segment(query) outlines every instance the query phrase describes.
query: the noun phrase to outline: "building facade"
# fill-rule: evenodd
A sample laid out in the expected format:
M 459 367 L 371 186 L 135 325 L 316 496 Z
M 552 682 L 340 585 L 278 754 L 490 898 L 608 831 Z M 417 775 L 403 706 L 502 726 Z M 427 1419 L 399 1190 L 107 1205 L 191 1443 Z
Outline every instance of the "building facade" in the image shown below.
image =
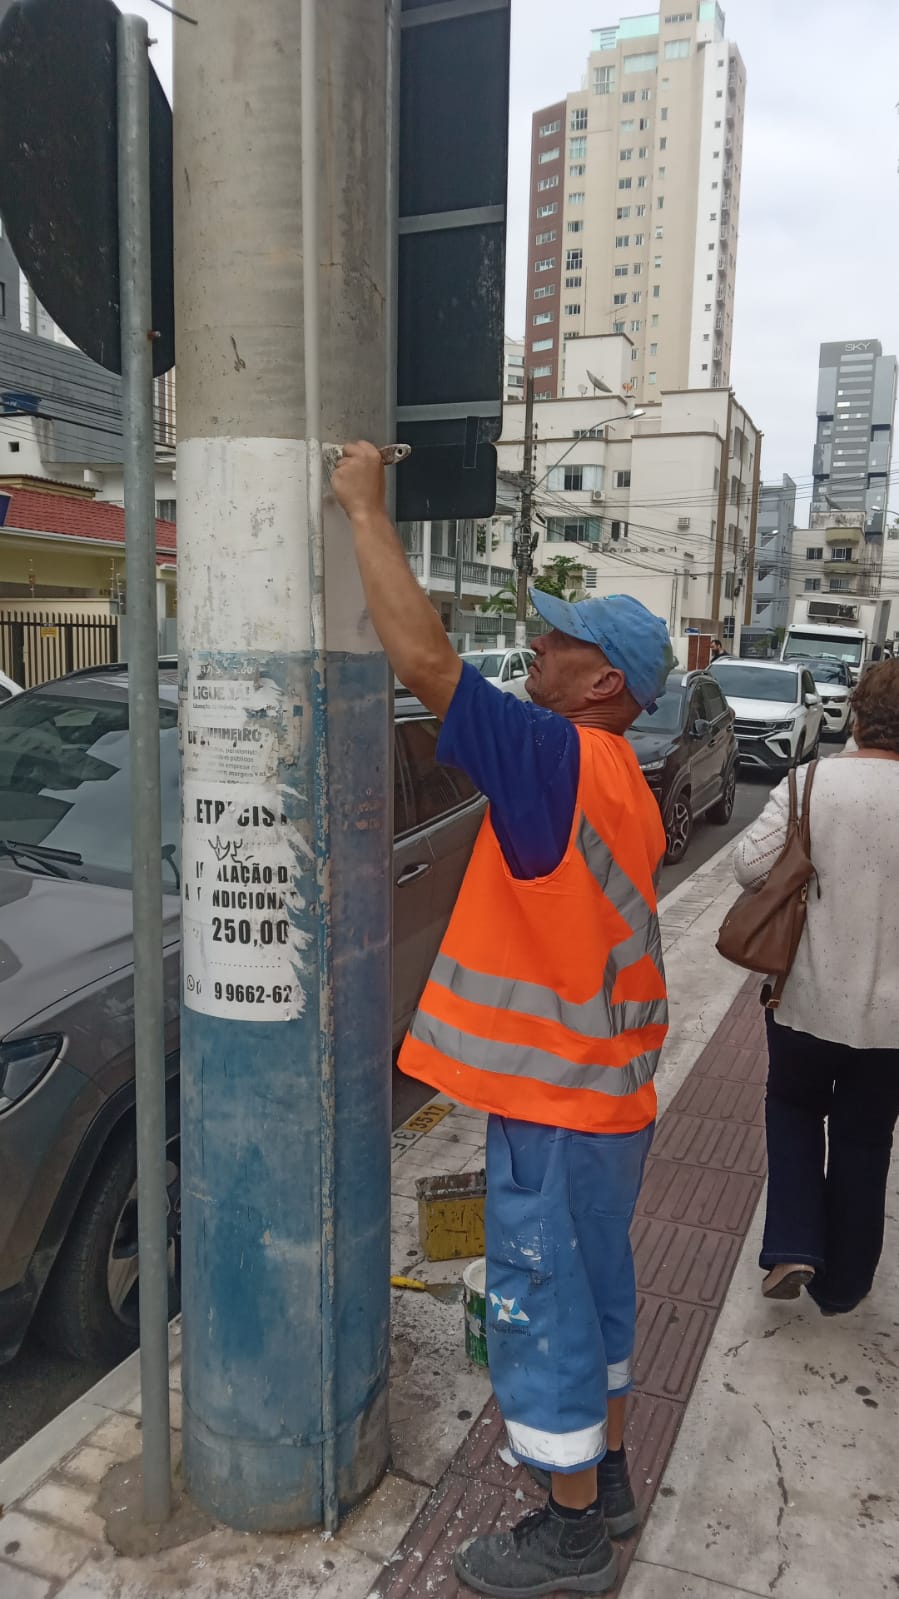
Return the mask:
M 880 597 L 883 559 L 882 540 L 866 536 L 865 511 L 839 511 L 826 509 L 811 512 L 808 529 L 797 530 L 794 536 L 791 588 L 791 599 L 818 594 L 826 596 L 839 595 L 872 598 Z
M 524 398 L 524 375 L 525 341 L 506 336 L 504 340 L 504 365 L 503 394 L 505 400 L 520 400 Z
M 823 343 L 820 347 L 816 438 L 813 459 L 813 512 L 824 513 L 830 510 L 863 512 L 865 537 L 882 541 L 887 518 L 897 385 L 897 357 L 883 354 L 879 340 Z
M 702 0 L 689 9 L 623 18 L 616 26 L 594 30 L 585 86 L 533 116 L 529 220 L 526 357 L 540 399 L 563 394 L 568 341 L 575 336 L 626 333 L 632 340 L 629 392 L 640 400 L 652 400 L 662 391 L 729 387 L 746 73 L 737 48 L 725 39 L 725 17 L 716 0 Z
M 752 619 L 744 633 L 744 642 L 753 637 L 780 640 L 789 621 L 792 589 L 791 576 L 795 522 L 796 484 L 786 473 L 780 483 L 762 484 L 759 491 Z
M 598 392 L 546 402 L 539 409 L 535 467 L 538 544 L 533 558 L 538 572 L 560 556 L 579 565 L 585 593 L 630 592 L 667 620 L 675 639 L 693 629 L 730 639 L 736 652 L 744 623 L 751 623 L 761 442 L 760 432 L 730 391 L 707 389 L 663 394 L 654 404 L 636 408 L 625 395 Z M 512 484 L 521 471 L 524 437 L 524 405 L 507 404 L 498 452 L 501 483 Z M 495 562 L 510 563 L 515 516 L 496 518 L 490 542 L 496 542 Z

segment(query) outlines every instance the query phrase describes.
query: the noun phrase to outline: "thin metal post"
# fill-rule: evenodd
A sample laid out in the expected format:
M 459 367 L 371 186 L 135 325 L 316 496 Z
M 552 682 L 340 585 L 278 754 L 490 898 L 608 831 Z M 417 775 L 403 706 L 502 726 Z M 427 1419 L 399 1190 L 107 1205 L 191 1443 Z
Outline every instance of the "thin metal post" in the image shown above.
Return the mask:
M 117 25 L 118 101 L 118 199 L 126 540 L 133 887 L 134 1006 L 140 1282 L 140 1343 L 144 1517 L 150 1522 L 164 1522 L 170 1514 L 171 1484 L 169 1405 L 166 1142 L 158 650 L 156 588 L 149 159 L 149 71 L 147 22 L 139 16 L 121 15 Z
M 515 552 L 517 568 L 517 584 L 515 645 L 522 648 L 526 643 L 526 623 L 529 579 L 533 569 L 532 557 L 533 549 L 532 535 L 534 490 L 534 441 L 533 432 L 534 378 L 529 372 L 526 378 L 523 472 L 523 483 L 521 495 L 521 513 Z
M 317 900 L 318 1006 L 321 1138 L 321 1284 L 322 1518 L 326 1531 L 336 1531 L 339 1521 L 336 1448 L 337 1388 L 335 1190 L 336 1131 L 330 814 L 331 806 L 328 742 L 328 705 L 321 425 L 322 413 L 320 347 L 320 267 L 318 94 L 316 0 L 301 0 L 301 209 L 303 264 L 303 304 L 306 483 L 312 659 L 313 792 L 313 830 Z

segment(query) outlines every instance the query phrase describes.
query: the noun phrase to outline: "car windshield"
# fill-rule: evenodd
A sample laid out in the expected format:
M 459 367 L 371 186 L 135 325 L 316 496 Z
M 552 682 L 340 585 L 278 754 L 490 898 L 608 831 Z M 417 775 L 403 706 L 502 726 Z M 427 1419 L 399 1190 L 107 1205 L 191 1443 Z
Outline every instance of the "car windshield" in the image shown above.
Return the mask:
M 845 684 L 846 678 L 844 665 L 840 662 L 833 660 L 815 659 L 807 662 L 808 667 L 815 681 L 821 682 Z
M 120 677 L 103 683 L 91 676 L 61 680 L 8 700 L 0 708 L 0 838 L 26 845 L 40 845 L 82 857 L 81 865 L 64 868 L 74 875 L 127 887 L 131 880 L 130 757 L 127 686 Z M 162 781 L 162 844 L 164 889 L 171 894 L 178 885 L 180 822 L 177 709 L 174 704 L 160 706 Z
M 715 662 L 711 668 L 726 697 L 797 703 L 799 698 L 799 678 L 795 671 L 782 671 L 733 662 Z
M 831 632 L 825 630 L 820 633 L 789 634 L 784 649 L 784 659 L 813 656 L 825 656 L 846 662 L 851 665 L 860 665 L 863 653 L 863 640 L 859 638 L 847 638 L 836 636 Z
M 499 677 L 505 657 L 502 652 L 491 652 L 487 653 L 470 653 L 462 655 L 462 659 L 476 668 L 482 676 L 489 678 Z
M 680 731 L 683 709 L 683 695 L 681 687 L 667 689 L 658 699 L 656 712 L 651 715 L 647 711 L 643 710 L 632 725 L 634 731 L 652 733 L 672 733 Z

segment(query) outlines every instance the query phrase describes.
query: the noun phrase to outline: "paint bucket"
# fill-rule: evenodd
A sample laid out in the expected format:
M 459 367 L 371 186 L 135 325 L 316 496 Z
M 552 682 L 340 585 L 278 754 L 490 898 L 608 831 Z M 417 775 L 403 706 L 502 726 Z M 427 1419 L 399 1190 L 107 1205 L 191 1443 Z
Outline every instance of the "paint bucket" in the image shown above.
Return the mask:
M 470 1263 L 463 1272 L 463 1299 L 465 1322 L 465 1347 L 468 1358 L 475 1365 L 484 1367 L 488 1365 L 486 1334 L 486 1260 L 481 1258 Z

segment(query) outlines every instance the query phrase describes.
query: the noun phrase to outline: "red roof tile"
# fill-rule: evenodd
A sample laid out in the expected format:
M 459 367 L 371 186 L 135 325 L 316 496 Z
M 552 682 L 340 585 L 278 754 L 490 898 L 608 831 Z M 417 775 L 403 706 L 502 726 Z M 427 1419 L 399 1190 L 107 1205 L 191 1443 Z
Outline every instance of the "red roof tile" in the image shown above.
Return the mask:
M 125 543 L 125 526 L 124 511 L 121 507 L 76 495 L 6 486 L 0 480 L 0 493 L 8 494 L 11 502 L 4 523 L 5 530 L 19 529 L 25 531 L 44 532 L 120 545 Z M 158 553 L 174 557 L 176 549 L 176 526 L 173 522 L 156 519 L 156 544 Z

